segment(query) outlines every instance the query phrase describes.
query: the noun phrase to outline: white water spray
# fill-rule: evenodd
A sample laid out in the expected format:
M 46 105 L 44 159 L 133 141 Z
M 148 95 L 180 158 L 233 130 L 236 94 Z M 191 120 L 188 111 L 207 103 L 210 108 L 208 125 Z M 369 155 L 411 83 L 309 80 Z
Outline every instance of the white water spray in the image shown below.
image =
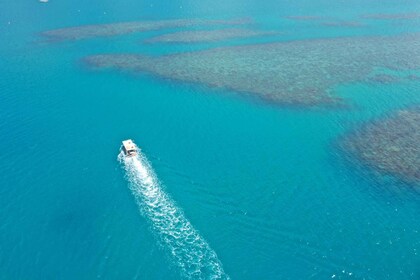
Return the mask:
M 165 249 L 167 249 L 172 258 L 181 271 L 182 276 L 188 279 L 229 279 L 228 275 L 224 273 L 221 263 L 216 254 L 207 243 L 192 226 L 181 211 L 164 191 L 161 187 L 150 165 L 145 157 L 139 153 L 136 157 L 126 157 L 122 151 L 118 157 L 119 161 L 123 164 L 130 187 L 135 197 L 143 216 L 148 219 L 154 232 Z

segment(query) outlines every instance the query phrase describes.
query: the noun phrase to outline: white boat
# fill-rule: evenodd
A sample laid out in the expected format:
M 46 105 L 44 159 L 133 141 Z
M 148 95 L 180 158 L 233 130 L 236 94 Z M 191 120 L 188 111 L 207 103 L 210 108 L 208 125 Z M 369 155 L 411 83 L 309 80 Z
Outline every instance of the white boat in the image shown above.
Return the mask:
M 39 2 L 44 3 L 48 3 L 49 0 L 39 0 Z
M 127 139 L 127 140 L 122 141 L 123 146 L 123 150 L 126 156 L 129 157 L 136 156 L 137 154 L 137 148 L 133 141 L 131 139 Z

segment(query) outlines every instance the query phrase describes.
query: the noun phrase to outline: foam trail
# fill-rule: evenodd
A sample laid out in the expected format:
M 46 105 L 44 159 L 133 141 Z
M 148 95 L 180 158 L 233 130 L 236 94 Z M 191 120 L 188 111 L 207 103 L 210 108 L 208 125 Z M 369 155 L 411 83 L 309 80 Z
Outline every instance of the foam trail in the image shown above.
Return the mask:
M 164 248 L 168 250 L 172 258 L 180 269 L 182 276 L 188 279 L 229 279 L 228 275 L 223 271 L 222 265 L 215 252 L 211 249 L 209 245 L 192 226 L 190 222 L 185 218 L 183 213 L 175 204 L 169 196 L 165 193 L 146 158 L 141 154 L 135 157 L 127 157 L 121 152 L 118 157 L 119 161 L 123 164 L 130 187 L 135 197 L 143 216 L 148 219 L 154 231 Z

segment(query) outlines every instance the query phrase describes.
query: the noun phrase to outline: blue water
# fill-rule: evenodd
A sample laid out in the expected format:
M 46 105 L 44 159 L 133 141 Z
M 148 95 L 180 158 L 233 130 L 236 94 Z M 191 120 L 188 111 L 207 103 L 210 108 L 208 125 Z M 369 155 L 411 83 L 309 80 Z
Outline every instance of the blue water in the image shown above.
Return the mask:
M 336 140 L 363 123 L 388 113 L 420 102 L 420 83 L 415 81 L 392 84 L 348 84 L 337 87 L 335 91 L 353 106 L 345 109 L 317 109 L 285 108 L 258 103 L 226 91 L 168 81 L 148 75 L 133 76 L 111 71 L 96 72 L 87 69 L 79 61 L 84 56 L 100 53 L 136 52 L 156 55 L 236 44 L 324 37 L 401 34 L 420 31 L 420 20 L 362 20 L 366 27 L 325 27 L 306 21 L 291 21 L 281 17 L 288 15 L 322 15 L 347 20 L 358 20 L 363 14 L 420 12 L 419 1 L 263 1 L 131 1 L 51 1 L 47 4 L 20 0 L 1 2 L 0 27 L 0 279 L 178 279 L 187 276 L 176 262 L 189 263 L 184 257 L 171 253 L 173 243 L 162 242 L 166 228 L 159 228 L 144 207 L 145 193 L 133 193 L 133 182 L 117 158 L 121 139 L 133 138 L 140 147 L 167 205 L 180 213 L 181 224 L 191 224 L 194 233 L 205 246 L 204 252 L 232 279 L 420 279 L 420 194 L 417 187 L 382 176 L 371 176 L 355 163 L 347 163 L 336 145 Z M 140 40 L 165 31 L 53 44 L 42 42 L 37 34 L 41 31 L 68 26 L 147 19 L 188 18 L 228 18 L 253 17 L 257 29 L 285 31 L 282 35 L 272 38 L 261 38 L 195 45 L 145 45 Z M 193 249 L 188 242 L 182 243 L 181 250 Z

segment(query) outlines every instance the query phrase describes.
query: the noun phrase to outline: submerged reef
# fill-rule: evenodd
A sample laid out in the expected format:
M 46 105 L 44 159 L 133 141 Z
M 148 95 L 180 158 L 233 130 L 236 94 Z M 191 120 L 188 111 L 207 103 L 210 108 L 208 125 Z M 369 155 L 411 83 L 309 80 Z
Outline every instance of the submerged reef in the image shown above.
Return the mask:
M 420 13 L 402 13 L 400 14 L 375 14 L 365 15 L 361 17 L 367 19 L 387 20 L 399 20 L 416 19 L 420 18 Z
M 41 33 L 42 36 L 46 37 L 52 41 L 77 40 L 98 37 L 112 36 L 138 32 L 142 32 L 167 28 L 187 27 L 196 26 L 228 25 L 240 25 L 249 23 L 250 19 L 224 20 L 215 20 L 193 19 L 178 19 L 176 20 L 167 20 L 145 21 L 123 22 L 106 24 L 90 25 L 71 27 L 46 31 Z
M 355 21 L 325 21 L 327 22 L 322 22 L 321 25 L 329 27 L 363 27 L 364 25 L 363 23 Z
M 215 30 L 184 31 L 167 34 L 162 35 L 148 39 L 146 42 L 151 43 L 172 43 L 187 43 L 206 42 L 217 41 L 236 38 L 245 38 L 249 37 L 270 35 L 277 34 L 276 32 L 257 31 L 246 29 L 232 28 L 227 29 Z
M 101 68 L 113 68 L 135 72 L 148 72 L 166 78 L 187 82 L 198 83 L 218 87 L 225 88 L 255 96 L 265 101 L 277 104 L 308 106 L 321 105 L 343 105 L 341 99 L 330 92 L 335 86 L 345 83 L 364 81 L 377 67 L 395 70 L 407 70 L 420 68 L 420 34 L 416 33 L 409 35 L 382 37 L 357 37 L 322 39 L 295 41 L 241 46 L 216 48 L 204 51 L 190 52 L 154 57 L 143 56 L 135 54 L 112 54 L 96 55 L 85 58 L 85 62 L 92 67 Z
M 288 19 L 301 21 L 305 21 L 320 20 L 324 18 L 320 16 L 310 15 L 298 15 L 296 16 L 287 16 L 284 18 Z
M 343 139 L 341 146 L 348 152 L 369 165 L 380 171 L 389 173 L 408 181 L 420 181 L 420 106 L 414 108 L 400 111 L 388 118 L 370 123 L 361 129 L 352 133 Z
M 396 76 L 385 74 L 378 74 L 376 75 L 375 75 L 369 79 L 372 82 L 383 84 L 387 84 L 394 83 L 402 81 L 402 78 Z
M 411 74 L 412 75 L 408 75 L 407 78 L 412 81 L 420 81 L 420 76 L 419 75 L 415 75 Z

